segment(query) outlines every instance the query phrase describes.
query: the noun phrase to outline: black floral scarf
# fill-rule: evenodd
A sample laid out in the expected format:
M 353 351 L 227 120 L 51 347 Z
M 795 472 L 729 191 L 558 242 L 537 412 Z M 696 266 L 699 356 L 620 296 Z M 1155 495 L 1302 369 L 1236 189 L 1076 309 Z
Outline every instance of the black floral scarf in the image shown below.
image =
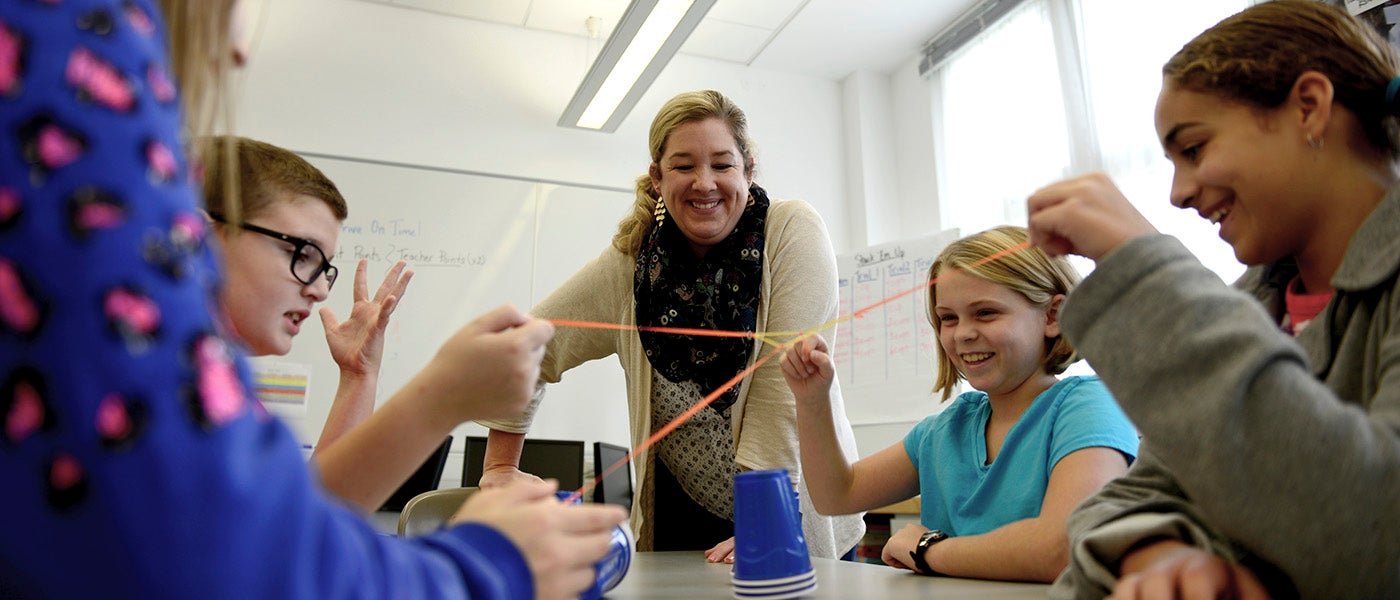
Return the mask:
M 637 325 L 755 332 L 760 296 L 765 229 L 769 200 L 761 186 L 750 186 L 751 203 L 746 207 L 733 232 L 699 259 L 695 257 L 685 236 L 669 217 L 649 232 L 638 251 L 634 275 L 634 294 Z M 639 335 L 649 361 L 656 370 L 673 382 L 694 381 L 706 395 L 719 388 L 746 367 L 753 343 L 751 338 L 695 336 L 641 331 Z M 737 384 L 711 403 L 710 407 L 723 414 L 738 398 Z

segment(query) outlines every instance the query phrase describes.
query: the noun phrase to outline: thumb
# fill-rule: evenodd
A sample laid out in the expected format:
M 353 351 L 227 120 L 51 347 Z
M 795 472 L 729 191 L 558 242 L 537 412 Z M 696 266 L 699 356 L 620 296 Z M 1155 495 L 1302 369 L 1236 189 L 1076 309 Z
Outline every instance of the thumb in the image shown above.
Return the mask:
M 330 307 L 323 307 L 318 312 L 322 322 L 325 331 L 330 332 L 340 323 Z
M 526 323 L 529 318 L 512 305 L 507 304 L 495 308 L 479 317 L 469 325 L 473 329 L 484 332 L 500 332 Z
M 811 360 L 818 368 L 823 377 L 830 377 L 834 372 L 834 365 L 831 356 L 826 352 L 821 349 L 814 349 L 811 354 Z

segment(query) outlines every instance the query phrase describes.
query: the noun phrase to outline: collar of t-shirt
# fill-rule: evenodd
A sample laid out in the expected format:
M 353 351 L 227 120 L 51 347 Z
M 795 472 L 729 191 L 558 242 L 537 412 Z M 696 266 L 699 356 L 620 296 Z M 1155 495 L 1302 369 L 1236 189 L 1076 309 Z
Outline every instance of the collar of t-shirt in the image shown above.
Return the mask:
M 1333 296 L 1333 290 L 1314 293 L 1306 293 L 1299 291 L 1302 285 L 1300 276 L 1296 276 L 1285 288 L 1285 305 L 1288 319 L 1284 326 L 1287 331 L 1293 335 L 1297 335 L 1322 311 Z

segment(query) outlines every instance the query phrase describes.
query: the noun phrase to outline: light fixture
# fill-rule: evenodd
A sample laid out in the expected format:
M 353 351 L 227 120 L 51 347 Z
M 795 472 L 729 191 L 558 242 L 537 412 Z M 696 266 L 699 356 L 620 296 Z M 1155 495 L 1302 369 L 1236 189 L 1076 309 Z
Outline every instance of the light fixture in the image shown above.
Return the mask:
M 579 86 L 557 125 L 613 132 L 717 0 L 633 0 Z

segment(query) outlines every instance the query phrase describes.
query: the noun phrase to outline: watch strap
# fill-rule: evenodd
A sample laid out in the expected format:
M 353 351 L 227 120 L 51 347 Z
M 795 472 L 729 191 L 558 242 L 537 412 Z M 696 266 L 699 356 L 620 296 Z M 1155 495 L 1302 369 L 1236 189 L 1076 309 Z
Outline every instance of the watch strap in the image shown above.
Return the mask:
M 915 566 L 918 571 L 928 575 L 939 574 L 931 568 L 925 557 L 928 549 L 934 544 L 949 538 L 948 534 L 936 529 L 930 530 L 921 535 L 916 547 L 910 554 Z

